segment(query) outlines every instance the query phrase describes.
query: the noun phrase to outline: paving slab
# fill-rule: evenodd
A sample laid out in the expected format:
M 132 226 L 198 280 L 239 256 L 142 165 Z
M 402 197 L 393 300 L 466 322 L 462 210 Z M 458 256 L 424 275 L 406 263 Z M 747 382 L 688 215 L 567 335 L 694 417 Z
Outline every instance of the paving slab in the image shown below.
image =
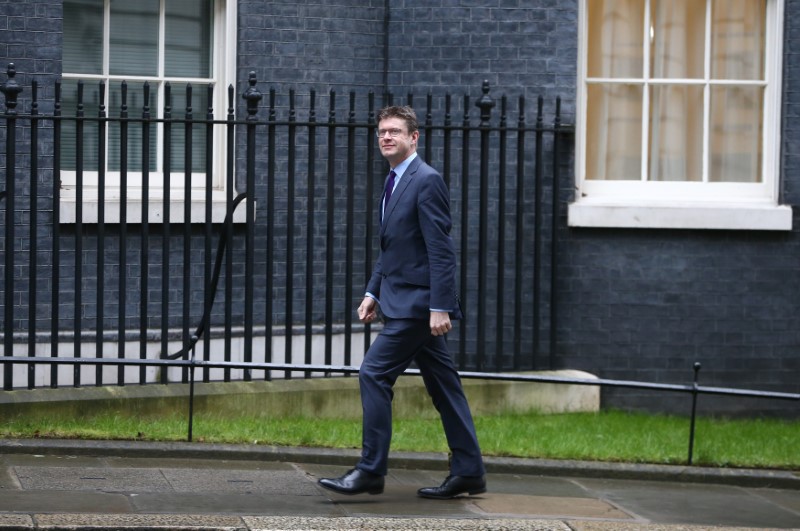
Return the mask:
M 275 494 L 293 496 L 308 496 L 317 495 L 318 491 L 313 482 L 306 478 L 303 473 L 287 465 L 285 470 L 252 470 L 208 469 L 159 469 L 168 483 L 175 492 L 213 492 L 221 494 L 235 493 L 250 494 Z
M 561 522 L 551 520 L 479 519 L 449 519 L 427 518 L 408 519 L 394 518 L 341 518 L 337 519 L 307 518 L 281 518 L 248 517 L 244 518 L 251 531 L 282 530 L 326 530 L 335 531 L 342 530 L 435 531 L 571 531 L 570 527 Z
M 60 467 L 38 466 L 20 466 L 12 468 L 24 490 L 93 490 L 109 492 L 168 492 L 173 489 L 160 469 L 139 468 L 131 468 L 117 469 L 105 467 Z
M 33 529 L 33 520 L 31 516 L 23 514 L 4 514 L 0 513 L 0 530 L 5 529 Z
M 630 513 L 649 521 L 677 524 L 753 527 L 764 526 L 791 528 L 800 527 L 800 513 L 768 500 L 755 489 L 724 485 L 711 488 L 707 485 L 666 482 L 584 479 L 576 481 L 589 489 L 599 498 L 611 501 Z M 792 500 L 797 498 L 796 493 Z
M 0 468 L 0 492 L 12 489 L 19 489 L 20 487 L 19 483 L 16 477 L 11 469 L 6 467 L 7 468 Z
M 294 515 L 329 516 L 345 516 L 346 512 L 336 505 L 328 503 L 322 498 L 310 500 L 306 497 L 287 495 L 275 496 L 251 494 L 221 494 L 205 493 L 179 494 L 161 493 L 159 494 L 139 494 L 131 497 L 130 501 L 136 513 L 169 514 L 213 514 L 236 515 L 268 515 L 289 516 Z
M 111 515 L 107 514 L 44 514 L 35 516 L 37 530 L 92 529 L 112 529 L 116 530 L 137 529 L 160 529 L 174 531 L 201 531 L 205 530 L 226 531 L 241 531 L 247 529 L 240 517 L 205 515 L 171 515 L 167 516 L 144 514 Z
M 794 490 L 776 489 L 753 489 L 751 492 L 755 495 L 761 497 L 779 507 L 782 507 L 800 515 L 800 496 L 798 496 L 798 492 Z
M 64 467 L 102 467 L 107 466 L 107 459 L 104 457 L 94 457 L 70 455 L 19 454 L 0 454 L 0 463 L 6 466 L 41 466 Z
M 17 491 L 4 491 L 0 497 L 0 512 L 31 513 L 66 513 L 95 512 L 100 511 L 110 513 L 131 513 L 135 512 L 127 495 L 78 491 L 58 491 L 54 490 L 42 491 L 33 490 Z
M 460 518 L 469 517 L 477 517 L 479 513 L 474 506 L 471 498 L 461 498 L 445 501 L 420 499 L 416 493 L 418 487 L 414 487 L 398 485 L 388 485 L 385 489 L 383 494 L 374 496 L 365 495 L 361 496 L 350 496 L 334 493 L 326 494 L 330 503 L 335 505 L 348 516 L 357 517 L 369 517 L 380 516 L 405 518 L 412 517 Z
M 339 476 L 355 463 L 354 452 L 295 448 L 285 450 L 244 446 L 93 442 L 66 442 L 62 448 L 52 441 L 26 454 L 24 441 L 12 446 L 0 444 L 0 531 L 74 530 L 84 531 L 168 529 L 173 531 L 309 529 L 326 530 L 461 529 L 585 531 L 718 531 L 722 529 L 800 529 L 800 487 L 795 472 L 757 471 L 719 473 L 712 470 L 643 466 L 638 478 L 636 465 L 625 465 L 614 473 L 612 464 L 584 464 L 566 461 L 560 470 L 553 462 L 540 463 L 504 458 L 499 464 L 488 458 L 488 493 L 443 501 L 418 498 L 418 488 L 440 484 L 446 475 L 440 454 L 395 455 L 383 495 L 344 496 L 319 487 L 318 478 Z
M 569 521 L 568 524 L 572 531 L 724 531 L 777 531 L 776 529 L 763 527 L 753 528 L 737 527 L 682 525 L 649 524 L 643 523 L 628 523 L 593 521 Z
M 607 501 L 586 497 L 581 498 L 546 496 L 534 496 L 510 494 L 487 494 L 472 502 L 483 512 L 495 515 L 519 515 L 555 518 L 574 517 L 600 519 L 631 519 L 631 516 Z
M 223 459 L 216 457 L 201 458 L 197 457 L 148 457 L 144 456 L 132 457 L 109 456 L 101 458 L 102 466 L 114 468 L 160 468 L 191 469 L 220 470 L 286 470 L 294 468 L 291 462 L 281 461 L 250 459 Z M 74 457 L 74 459 L 83 459 L 83 457 Z

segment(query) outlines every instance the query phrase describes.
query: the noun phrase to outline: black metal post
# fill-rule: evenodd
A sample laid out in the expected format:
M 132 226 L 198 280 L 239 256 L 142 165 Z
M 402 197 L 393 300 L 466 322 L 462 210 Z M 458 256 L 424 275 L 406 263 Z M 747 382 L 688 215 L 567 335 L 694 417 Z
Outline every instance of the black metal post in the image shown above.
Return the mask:
M 487 280 L 487 266 L 489 249 L 488 226 L 489 153 L 491 109 L 495 106 L 495 102 L 489 95 L 489 82 L 485 80 L 482 86 L 483 95 L 475 104 L 480 110 L 480 172 L 479 179 L 480 183 L 479 204 L 478 285 L 477 360 L 477 370 L 482 371 L 485 364 L 487 348 L 486 340 L 487 292 L 486 288 Z M 496 357 L 499 352 L 495 352 Z
M 264 343 L 265 353 L 265 361 L 269 362 L 273 361 L 273 332 L 272 328 L 274 301 L 274 280 L 275 247 L 274 243 L 275 223 L 274 209 L 276 169 L 277 164 L 276 157 L 276 91 L 272 87 L 269 92 L 268 131 L 268 159 L 267 182 L 267 215 L 266 238 L 267 244 L 266 253 L 266 262 L 264 282 L 266 291 L 265 296 L 265 318 L 266 322 Z M 286 363 L 291 363 L 291 354 L 287 351 L 284 359 Z M 293 107 L 293 89 L 290 93 L 290 107 Z M 290 142 L 293 142 L 293 133 L 289 132 Z M 289 152 L 290 157 L 295 156 L 290 147 Z M 265 376 L 269 379 L 271 373 L 267 372 Z
M 119 293 L 118 324 L 118 358 L 122 359 L 126 357 L 125 347 L 126 343 L 125 337 L 126 327 L 126 312 L 128 288 L 127 283 L 128 268 L 127 261 L 127 243 L 128 239 L 127 228 L 128 198 L 128 136 L 129 130 L 127 98 L 127 82 L 123 81 L 121 87 L 120 130 L 120 208 L 119 233 L 120 237 L 119 248 L 119 280 L 118 285 Z M 124 367 L 120 366 L 118 370 L 118 382 L 124 382 Z M 166 370 L 162 376 L 166 383 Z
M 169 354 L 168 348 L 169 336 L 169 299 L 168 295 L 170 284 L 170 258 L 171 210 L 170 206 L 171 198 L 171 168 L 172 110 L 171 86 L 168 81 L 164 87 L 163 120 L 163 131 L 162 142 L 164 155 L 163 160 L 163 193 L 162 208 L 163 212 L 162 219 L 162 274 L 161 329 L 161 357 L 166 358 Z M 160 372 L 160 382 L 165 385 L 168 381 L 166 370 Z
M 525 240 L 523 236 L 525 228 L 524 223 L 525 161 L 524 151 L 525 137 L 525 97 L 520 95 L 518 105 L 516 181 L 515 230 L 515 276 L 514 291 L 515 295 L 514 310 L 514 351 L 513 370 L 521 370 L 522 348 L 522 338 L 523 298 L 522 284 L 524 267 L 524 244 Z M 532 369 L 536 369 L 536 361 L 534 356 Z
M 315 214 L 316 160 L 316 91 L 311 88 L 309 96 L 307 169 L 306 232 L 306 269 L 305 288 L 306 292 L 305 309 L 305 330 L 304 359 L 306 364 L 310 364 L 312 360 L 313 329 L 314 279 L 314 252 L 315 248 L 314 241 Z M 286 370 L 285 376 L 291 379 L 291 372 Z
M 446 185 L 450 190 L 451 184 L 451 166 L 452 122 L 451 112 L 452 98 L 450 93 L 445 93 L 445 111 L 443 127 L 443 154 L 442 173 Z
M 142 149 L 141 153 L 142 175 L 141 208 L 140 267 L 140 290 L 139 355 L 140 359 L 147 359 L 147 340 L 149 293 L 149 275 L 148 271 L 150 259 L 149 216 L 149 202 L 150 190 L 149 186 L 150 174 L 150 136 L 151 132 L 150 95 L 150 82 L 145 82 L 143 88 L 142 127 Z M 146 370 L 142 367 L 139 372 L 139 384 L 146 382 Z
M 462 146 L 461 177 L 460 182 L 461 189 L 460 254 L 460 292 L 462 308 L 469 309 L 467 288 L 469 280 L 468 274 L 469 252 L 469 176 L 470 160 L 469 153 L 470 137 L 469 96 L 465 94 L 463 103 Z M 458 367 L 463 370 L 467 364 L 467 332 L 470 327 L 464 325 L 459 326 L 459 346 Z M 463 315 L 464 323 L 468 317 Z
M 149 314 L 148 307 L 150 299 L 150 277 L 148 273 L 150 266 L 150 145 L 150 81 L 145 81 L 143 89 L 142 118 L 142 184 L 141 213 L 142 217 L 140 226 L 141 232 L 139 239 L 139 284 L 141 293 L 139 295 L 139 359 L 147 359 L 147 334 Z M 138 381 L 144 381 L 144 373 L 140 373 Z
M 183 214 L 183 269 L 182 308 L 183 312 L 182 321 L 183 334 L 182 334 L 184 349 L 193 344 L 191 340 L 190 325 L 191 313 L 190 309 L 191 301 L 191 265 L 192 259 L 191 225 L 192 157 L 193 135 L 193 112 L 192 101 L 193 87 L 188 83 L 185 90 L 184 151 L 184 191 Z M 184 371 L 182 377 L 183 382 L 187 382 L 188 374 Z
M 85 112 L 83 99 L 84 91 L 84 81 L 78 81 L 77 90 L 76 133 L 76 175 L 75 232 L 75 253 L 74 257 L 75 273 L 74 281 L 73 356 L 77 358 L 81 357 L 82 316 L 83 308 L 82 300 L 83 264 L 83 206 L 84 196 L 83 192 L 84 180 L 84 152 Z M 77 364 L 73 369 L 73 387 L 79 387 L 81 380 L 81 367 Z M 124 299 L 125 284 L 121 282 L 120 287 L 121 291 L 120 298 Z M 121 375 L 124 368 L 120 367 L 118 370 Z M 121 274 L 124 269 L 121 264 L 120 269 Z M 120 307 L 125 306 L 121 300 Z M 126 156 L 123 151 L 122 158 Z
M 214 293 L 212 277 L 212 239 L 213 235 L 212 214 L 212 196 L 214 184 L 213 180 L 214 170 L 214 110 L 213 106 L 214 98 L 214 85 L 207 85 L 206 90 L 208 106 L 206 116 L 206 148 L 205 167 L 206 171 L 205 212 L 205 220 L 204 227 L 205 231 L 204 266 L 204 301 L 203 324 L 204 353 L 203 359 L 208 362 L 211 358 L 211 311 L 213 303 Z M 203 382 L 210 382 L 210 369 L 204 369 L 203 376 Z
M 375 169 L 375 123 L 375 103 L 374 92 L 370 91 L 368 95 L 368 115 L 367 122 L 366 155 L 365 228 L 364 247 L 365 251 L 364 260 L 364 269 L 365 275 L 371 275 L 373 264 L 374 207 L 375 201 L 373 195 L 374 191 Z M 364 335 L 363 342 L 365 354 L 371 345 L 371 326 L 368 322 L 364 327 Z
M 557 359 L 558 339 L 557 335 L 558 321 L 558 299 L 557 295 L 558 285 L 558 233 L 560 213 L 560 174 L 559 167 L 560 159 L 559 155 L 561 127 L 561 98 L 557 96 L 553 141 L 553 165 L 552 198 L 551 241 L 551 275 L 550 298 L 550 328 L 549 369 L 554 369 L 558 366 Z
M 506 233 L 505 229 L 506 209 L 506 166 L 507 144 L 507 98 L 504 94 L 501 99 L 500 134 L 499 144 L 498 193 L 497 252 L 496 287 L 496 302 L 495 309 L 496 320 L 495 333 L 495 371 L 500 372 L 503 368 L 504 341 L 506 332 L 504 323 L 505 301 L 505 292 L 504 288 L 505 282 L 505 253 Z
M 698 385 L 698 379 L 701 366 L 700 362 L 695 362 L 693 367 L 694 371 L 694 376 L 692 392 L 692 404 L 691 419 L 689 441 L 688 457 L 687 462 L 690 467 L 693 463 L 693 454 L 695 434 L 696 424 L 696 412 L 699 386 Z
M 198 338 L 195 334 L 191 338 L 191 355 L 189 371 L 190 390 L 189 397 L 189 407 L 188 430 L 188 434 L 187 438 L 188 442 L 192 442 L 193 436 L 193 424 L 194 402 L 195 365 L 196 353 L 196 346 Z
M 224 361 L 231 362 L 232 338 L 232 315 L 233 293 L 232 281 L 227 280 L 233 278 L 233 225 L 234 191 L 235 186 L 234 179 L 234 159 L 232 155 L 235 151 L 235 89 L 232 84 L 228 86 L 228 102 L 226 132 L 227 159 L 226 164 L 226 211 L 225 232 L 227 244 L 225 255 L 225 279 L 224 328 Z M 225 368 L 223 374 L 224 381 L 230 381 L 230 368 Z
M 53 154 L 52 211 L 52 257 L 51 306 L 50 355 L 54 358 L 58 358 L 59 342 L 58 336 L 59 326 L 58 311 L 60 303 L 60 263 L 61 257 L 60 234 L 60 178 L 55 177 L 60 175 L 61 161 L 61 90 L 62 86 L 61 81 L 57 81 L 55 85 L 53 136 L 54 141 Z M 53 364 L 50 368 L 50 388 L 58 388 L 58 366 Z
M 17 98 L 22 89 L 15 80 L 16 72 L 15 67 L 12 62 L 7 69 L 8 79 L 0 89 L 6 99 L 6 181 L 5 196 L 6 204 L 5 227 L 5 277 L 4 300 L 5 309 L 4 316 L 4 356 L 13 356 L 14 276 L 14 259 L 15 243 L 14 218 L 15 212 L 16 132 Z M 4 369 L 4 389 L 9 391 L 12 387 L 12 366 L 7 364 Z
M 38 285 L 37 274 L 38 262 L 37 258 L 38 252 L 37 238 L 38 222 L 38 130 L 39 123 L 37 119 L 38 113 L 38 106 L 37 91 L 38 83 L 34 80 L 32 84 L 32 90 L 30 144 L 31 153 L 30 164 L 30 244 L 29 254 L 30 272 L 28 308 L 28 355 L 33 358 L 36 354 L 35 349 L 37 299 L 36 295 Z M 35 373 L 35 367 L 32 363 L 28 368 L 28 389 L 34 389 Z
M 542 222 L 543 138 L 543 99 L 540 95 L 537 100 L 537 111 L 535 135 L 535 153 L 534 216 L 533 295 L 533 308 L 532 313 L 533 317 L 532 330 L 534 364 L 538 363 L 540 348 L 541 326 L 541 272 Z
M 325 364 L 331 364 L 332 360 L 333 312 L 334 253 L 334 222 L 335 200 L 335 179 L 327 179 L 326 212 L 326 284 L 325 297 L 326 301 L 325 314 L 325 345 L 324 356 Z M 328 124 L 327 128 L 328 136 L 328 149 L 327 174 L 331 176 L 336 174 L 336 92 L 330 90 L 329 101 Z M 306 377 L 310 377 L 311 373 L 306 373 Z
M 247 199 L 246 212 L 246 240 L 245 263 L 245 297 L 244 320 L 245 333 L 244 342 L 244 361 L 252 363 L 253 355 L 253 301 L 254 279 L 254 264 L 255 198 L 255 139 L 258 105 L 263 96 L 261 92 L 256 88 L 256 72 L 250 72 L 248 81 L 249 87 L 243 95 L 247 105 L 246 162 L 246 195 Z M 245 381 L 251 381 L 251 372 L 246 370 L 244 376 Z
M 424 159 L 429 161 L 433 159 L 433 135 L 432 133 L 433 129 L 432 125 L 433 121 L 432 106 L 433 108 L 433 95 L 429 92 L 426 98 L 426 114 L 424 130 L 425 134 L 425 152 L 422 154 Z
M 344 364 L 351 365 L 351 354 L 352 340 L 351 336 L 353 320 L 352 301 L 353 289 L 353 259 L 354 233 L 353 229 L 354 223 L 354 187 L 355 161 L 356 157 L 355 150 L 355 110 L 356 96 L 354 92 L 350 92 L 349 110 L 347 136 L 347 181 L 346 204 L 346 237 L 345 282 L 344 311 L 345 327 Z
M 99 85 L 98 134 L 98 208 L 97 231 L 97 279 L 96 302 L 97 311 L 96 326 L 96 342 L 95 357 L 103 358 L 104 305 L 105 295 L 105 206 L 106 180 L 106 131 L 107 127 L 105 101 L 106 84 L 102 81 Z M 95 373 L 95 386 L 102 386 L 103 382 L 102 366 L 97 366 Z M 145 367 L 140 369 L 144 371 Z

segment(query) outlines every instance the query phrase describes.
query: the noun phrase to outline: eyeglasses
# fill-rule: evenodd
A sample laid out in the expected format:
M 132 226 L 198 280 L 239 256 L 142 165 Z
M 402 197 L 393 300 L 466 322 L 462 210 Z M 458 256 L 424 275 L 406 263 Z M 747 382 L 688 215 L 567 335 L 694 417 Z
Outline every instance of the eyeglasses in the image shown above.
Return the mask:
M 375 135 L 379 138 L 382 138 L 388 133 L 391 138 L 395 138 L 404 133 L 401 129 L 388 129 L 384 130 L 377 130 Z

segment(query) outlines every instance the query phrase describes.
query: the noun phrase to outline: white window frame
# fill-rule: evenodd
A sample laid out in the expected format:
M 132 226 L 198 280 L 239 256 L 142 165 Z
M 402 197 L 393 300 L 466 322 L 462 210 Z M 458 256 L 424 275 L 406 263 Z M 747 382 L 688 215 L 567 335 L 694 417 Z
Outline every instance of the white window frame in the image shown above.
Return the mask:
M 792 210 L 790 206 L 779 204 L 781 120 L 781 95 L 782 85 L 784 0 L 767 0 L 765 86 L 762 183 L 647 182 L 639 180 L 592 180 L 586 178 L 586 162 L 587 130 L 587 70 L 588 0 L 579 0 L 579 36 L 576 138 L 576 195 L 568 210 L 568 225 L 575 227 L 668 228 L 689 229 L 792 230 Z M 631 80 L 613 79 L 614 82 L 632 82 L 641 83 L 641 79 Z M 697 81 L 670 79 L 670 83 L 688 83 Z M 648 129 L 643 122 L 644 133 Z
M 215 86 L 213 105 L 215 121 L 227 118 L 229 84 L 235 86 L 237 38 L 237 0 L 214 0 L 214 40 L 211 78 Z M 214 126 L 214 149 L 212 203 L 212 223 L 223 222 L 227 211 L 226 196 L 226 167 L 227 147 L 225 126 Z M 192 83 L 194 91 L 205 90 L 208 78 L 195 80 L 183 78 L 177 81 L 159 72 L 157 76 L 149 77 L 78 74 L 64 73 L 63 79 L 74 79 L 106 81 L 106 92 L 111 82 L 142 82 L 158 78 L 158 108 L 151 108 L 151 114 L 154 118 L 163 114 L 164 82 L 169 81 L 173 91 L 184 90 L 187 82 Z M 164 221 L 163 186 L 153 184 L 154 179 L 162 183 L 161 162 L 163 158 L 162 142 L 156 142 L 157 153 L 151 153 L 159 162 L 156 170 L 150 172 L 151 183 L 148 196 L 148 223 L 160 223 Z M 61 170 L 62 189 L 61 194 L 60 222 L 66 224 L 76 223 L 77 218 L 76 171 Z M 84 172 L 85 183 L 82 196 L 82 223 L 95 223 L 99 221 L 99 195 L 97 185 L 97 172 Z M 119 223 L 121 219 L 121 192 L 118 172 L 110 172 L 106 172 L 105 208 L 104 223 Z M 141 172 L 128 171 L 126 222 L 139 224 L 142 220 L 142 201 Z M 193 172 L 191 196 L 191 223 L 205 223 L 206 173 Z M 184 172 L 173 171 L 171 175 L 170 198 L 170 223 L 184 222 Z M 104 12 L 104 72 L 108 72 L 108 34 L 110 26 L 108 0 Z M 244 222 L 244 209 L 240 208 L 235 211 L 234 222 Z M 194 115 L 199 119 L 205 119 L 207 109 L 194 109 Z M 130 118 L 139 118 L 141 110 L 130 108 Z M 182 117 L 183 110 L 173 108 L 173 117 Z M 158 31 L 164 39 L 163 21 Z M 129 152 L 129 157 L 137 157 L 136 153 Z

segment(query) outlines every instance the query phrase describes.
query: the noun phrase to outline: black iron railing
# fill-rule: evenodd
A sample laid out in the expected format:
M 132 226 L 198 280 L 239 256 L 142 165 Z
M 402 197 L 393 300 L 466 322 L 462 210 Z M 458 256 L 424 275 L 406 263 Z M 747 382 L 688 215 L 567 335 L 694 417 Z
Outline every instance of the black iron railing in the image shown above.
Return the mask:
M 687 460 L 688 465 L 693 465 L 698 403 L 699 395 L 707 395 L 729 397 L 800 401 L 800 393 L 789 393 L 707 386 L 700 386 L 699 381 L 700 364 L 695 362 L 693 383 L 689 384 L 670 384 L 596 378 L 577 378 L 549 375 L 537 375 L 513 373 L 493 373 L 462 371 L 458 372 L 463 379 L 478 379 L 490 381 L 507 381 L 549 384 L 595 386 L 602 388 L 616 388 L 639 389 L 669 393 L 690 394 L 691 398 Z M 194 388 L 196 372 L 211 368 L 244 369 L 249 372 L 260 371 L 267 373 L 274 371 L 284 371 L 292 373 L 310 374 L 314 372 L 326 374 L 355 374 L 360 370 L 357 366 L 318 364 L 249 363 L 196 360 L 193 348 L 189 360 L 147 360 L 79 359 L 55 360 L 51 358 L 35 358 L 13 357 L 0 358 L 0 363 L 11 364 L 40 364 L 49 365 L 63 363 L 78 366 L 82 365 L 143 366 L 178 366 L 187 369 L 190 375 L 190 391 L 188 396 L 187 439 L 190 443 L 193 439 Z M 419 370 L 410 369 L 404 374 L 419 375 Z
M 118 95 L 103 84 L 71 80 L 41 90 L 53 98 L 40 103 L 36 83 L 21 87 L 11 66 L 4 86 L 6 112 L 0 120 L 0 132 L 5 132 L 4 187 L 0 208 L 5 208 L 3 253 L 3 356 L 109 359 L 187 359 L 198 336 L 198 356 L 205 362 L 357 364 L 376 329 L 353 322 L 354 310 L 377 253 L 375 196 L 387 171 L 374 139 L 377 108 L 395 101 L 395 96 L 351 92 L 343 106 L 335 94 L 261 92 L 251 74 L 238 111 L 233 86 L 227 89 L 227 113 L 221 118 L 212 106 L 218 86 L 185 87 L 186 109 L 172 108 L 174 87 L 152 88 L 146 83 L 135 93 L 121 82 Z M 513 106 L 505 95 L 495 100 L 486 82 L 479 98 L 457 97 L 427 95 L 418 106 L 410 93 L 403 102 L 417 106 L 422 136 L 421 155 L 441 171 L 450 188 L 465 321 L 449 338 L 460 369 L 499 371 L 550 368 L 557 345 L 557 292 L 555 288 L 558 195 L 559 139 L 572 131 L 561 123 L 558 101 L 552 125 L 545 125 L 544 101 L 538 98 L 535 119 L 529 126 L 524 97 Z M 189 371 L 141 366 L 134 372 L 97 367 L 91 375 L 78 364 L 54 363 L 46 374 L 31 364 L 24 374 L 5 364 L 3 389 L 187 381 Z M 250 370 L 204 368 L 202 379 L 250 379 Z

